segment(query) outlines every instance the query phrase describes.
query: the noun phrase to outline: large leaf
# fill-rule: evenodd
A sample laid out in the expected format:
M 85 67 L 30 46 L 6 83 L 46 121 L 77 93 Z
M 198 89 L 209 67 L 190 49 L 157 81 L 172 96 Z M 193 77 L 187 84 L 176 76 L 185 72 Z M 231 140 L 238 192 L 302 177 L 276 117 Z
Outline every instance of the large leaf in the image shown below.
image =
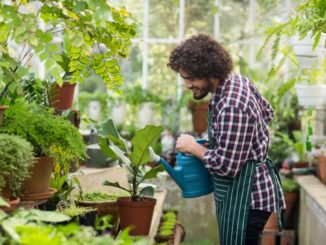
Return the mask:
M 9 207 L 9 203 L 0 196 L 0 206 L 2 206 Z
M 146 127 L 141 130 L 137 132 L 133 139 L 131 141 L 133 146 L 133 150 L 130 157 L 132 166 L 139 166 L 148 162 L 151 160 L 148 148 L 154 144 L 160 137 L 161 134 L 163 130 L 163 126 L 159 126 L 147 125 Z
M 146 175 L 143 176 L 143 180 L 154 178 L 156 177 L 159 172 L 164 171 L 164 166 L 160 164 L 160 165 L 154 168 L 153 168 L 144 174 Z
M 101 138 L 99 144 L 99 145 L 101 149 L 106 155 L 114 160 L 120 159 L 119 158 L 115 153 L 109 146 L 107 142 L 107 139 L 103 138 Z
M 98 130 L 98 136 L 105 138 L 110 135 L 110 136 L 114 136 L 115 138 L 120 139 L 120 136 L 112 120 L 113 119 L 108 119 L 107 121 L 101 124 L 99 129 Z
M 140 192 L 140 196 L 146 196 L 150 197 L 154 196 L 154 192 L 155 192 L 154 188 L 151 186 L 147 186 L 143 188 Z

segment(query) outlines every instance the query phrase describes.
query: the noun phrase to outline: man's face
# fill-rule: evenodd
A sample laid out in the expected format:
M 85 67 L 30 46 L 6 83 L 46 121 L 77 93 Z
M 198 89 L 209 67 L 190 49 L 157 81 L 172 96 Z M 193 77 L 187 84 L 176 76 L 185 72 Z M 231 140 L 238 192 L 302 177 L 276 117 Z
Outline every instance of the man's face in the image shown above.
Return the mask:
M 193 94 L 193 98 L 196 100 L 199 100 L 203 98 L 210 92 L 212 92 L 213 88 L 213 85 L 208 79 L 206 80 L 193 77 L 183 70 L 181 68 L 179 72 L 180 75 L 184 80 L 186 88 L 192 90 Z

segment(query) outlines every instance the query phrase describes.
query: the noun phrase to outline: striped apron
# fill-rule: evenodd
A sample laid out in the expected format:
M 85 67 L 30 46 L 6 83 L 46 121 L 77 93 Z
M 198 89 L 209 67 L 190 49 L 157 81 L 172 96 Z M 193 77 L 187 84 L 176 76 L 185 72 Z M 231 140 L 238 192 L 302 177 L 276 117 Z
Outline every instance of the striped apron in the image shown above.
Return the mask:
M 281 183 L 278 171 L 271 159 L 267 157 L 265 161 L 248 160 L 244 165 L 235 178 L 232 178 L 216 174 L 212 175 L 212 179 L 214 188 L 214 193 L 216 208 L 216 213 L 219 229 L 220 245 L 241 245 L 245 244 L 246 235 L 246 231 L 251 200 L 251 194 L 253 187 L 254 178 L 257 166 L 261 164 L 267 164 L 268 170 L 273 182 L 275 197 L 278 220 L 280 230 L 284 229 L 285 219 L 285 213 L 280 211 L 279 202 L 279 198 L 281 194 L 279 188 L 277 188 L 279 182 Z M 210 132 L 210 116 L 209 114 L 208 132 L 210 147 L 213 150 L 215 143 L 212 138 Z

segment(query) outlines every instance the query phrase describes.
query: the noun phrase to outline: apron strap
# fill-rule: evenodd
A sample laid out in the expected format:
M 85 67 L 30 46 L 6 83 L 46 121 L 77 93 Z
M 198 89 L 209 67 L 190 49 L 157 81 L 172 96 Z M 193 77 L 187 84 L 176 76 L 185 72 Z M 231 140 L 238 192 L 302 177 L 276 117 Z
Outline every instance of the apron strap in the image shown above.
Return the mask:
M 273 160 L 268 157 L 267 157 L 264 162 L 268 168 L 269 173 L 272 179 L 274 189 L 276 206 L 276 210 L 277 212 L 279 229 L 280 231 L 284 229 L 285 225 L 285 214 L 284 210 L 281 210 L 280 207 L 280 197 L 282 194 L 280 188 L 282 188 L 281 181 L 278 169 L 277 168 L 273 161 Z

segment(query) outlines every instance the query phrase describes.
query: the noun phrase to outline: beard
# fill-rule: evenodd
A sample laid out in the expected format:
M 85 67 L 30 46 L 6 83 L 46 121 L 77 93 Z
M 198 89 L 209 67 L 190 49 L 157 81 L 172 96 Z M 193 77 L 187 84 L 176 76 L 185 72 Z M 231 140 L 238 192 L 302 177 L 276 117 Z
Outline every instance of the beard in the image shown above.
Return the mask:
M 201 88 L 195 88 L 195 89 L 197 93 L 196 94 L 194 90 L 193 92 L 193 98 L 196 100 L 200 100 L 207 96 L 209 92 L 212 92 L 213 86 L 212 82 L 208 79 L 203 81 L 205 81 L 205 82 L 203 87 Z

